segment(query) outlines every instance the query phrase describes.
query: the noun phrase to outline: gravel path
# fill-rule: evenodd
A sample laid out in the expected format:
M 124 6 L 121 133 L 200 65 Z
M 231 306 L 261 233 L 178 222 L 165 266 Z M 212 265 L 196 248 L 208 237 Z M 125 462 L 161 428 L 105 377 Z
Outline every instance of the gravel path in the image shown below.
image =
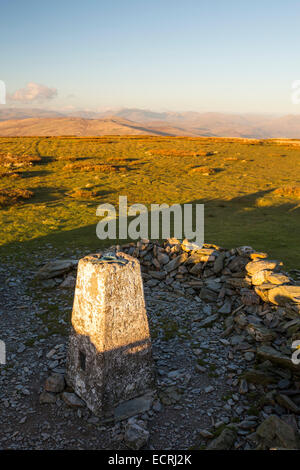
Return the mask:
M 127 421 L 110 424 L 104 424 L 86 408 L 70 409 L 59 395 L 55 404 L 41 404 L 39 399 L 45 380 L 51 372 L 64 373 L 68 326 L 72 307 L 72 290 L 56 288 L 44 290 L 29 285 L 36 268 L 33 264 L 31 272 L 26 265 L 12 263 L 0 266 L 0 339 L 6 342 L 7 354 L 6 365 L 0 365 L 0 449 L 126 449 L 124 431 Z M 240 422 L 234 447 L 246 449 L 253 447 L 252 438 L 258 417 L 251 415 L 249 399 L 240 388 L 239 376 L 248 365 L 243 356 L 237 352 L 228 340 L 221 337 L 224 327 L 222 318 L 211 326 L 203 327 L 200 322 L 211 315 L 209 304 L 155 288 L 145 287 L 145 294 L 153 342 L 153 352 L 157 374 L 157 395 L 150 411 L 138 417 L 151 434 L 146 449 L 176 449 L 205 448 L 208 439 L 214 436 L 229 422 Z M 259 386 L 250 385 L 253 391 L 259 392 Z

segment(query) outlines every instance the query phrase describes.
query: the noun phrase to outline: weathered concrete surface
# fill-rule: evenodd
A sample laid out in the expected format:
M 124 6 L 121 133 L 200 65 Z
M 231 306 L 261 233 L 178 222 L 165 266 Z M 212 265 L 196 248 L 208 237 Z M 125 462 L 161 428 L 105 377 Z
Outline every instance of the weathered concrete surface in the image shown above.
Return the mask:
M 98 255 L 91 255 L 84 258 L 79 261 L 72 317 L 72 325 L 69 343 L 66 376 L 67 382 L 95 414 L 102 415 L 110 415 L 118 404 L 143 394 L 154 389 L 154 371 L 151 352 L 151 343 L 147 316 L 145 306 L 142 279 L 138 260 L 124 253 L 116 253 L 119 261 L 103 262 Z

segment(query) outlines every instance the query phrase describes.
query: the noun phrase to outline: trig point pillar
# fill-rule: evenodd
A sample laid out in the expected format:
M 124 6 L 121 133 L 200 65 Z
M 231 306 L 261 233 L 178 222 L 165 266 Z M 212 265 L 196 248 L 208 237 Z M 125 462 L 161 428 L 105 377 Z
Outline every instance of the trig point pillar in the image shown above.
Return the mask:
M 136 397 L 154 389 L 154 371 L 151 352 L 151 342 L 144 298 L 142 277 L 138 260 L 126 254 L 120 252 L 109 256 L 91 255 L 79 260 L 75 295 L 72 316 L 72 324 L 68 351 L 66 379 L 68 383 L 94 413 L 100 415 L 107 415 L 120 403 Z

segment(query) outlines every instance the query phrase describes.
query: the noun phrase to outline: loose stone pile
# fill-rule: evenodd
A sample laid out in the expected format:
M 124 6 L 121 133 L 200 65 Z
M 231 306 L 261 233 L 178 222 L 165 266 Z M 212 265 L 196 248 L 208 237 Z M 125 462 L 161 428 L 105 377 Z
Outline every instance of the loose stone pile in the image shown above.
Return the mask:
M 241 422 L 235 426 L 229 423 L 216 439 L 210 440 L 207 449 L 231 448 L 236 440 L 236 434 L 248 437 L 255 428 L 254 439 L 259 448 L 281 447 L 288 448 L 298 447 L 298 426 L 296 416 L 300 414 L 300 369 L 292 360 L 292 343 L 300 338 L 300 282 L 292 279 L 282 268 L 282 262 L 267 259 L 267 254 L 256 252 L 253 248 L 245 246 L 227 250 L 215 245 L 205 244 L 201 250 L 185 241 L 181 242 L 175 239 L 169 239 L 162 243 L 143 240 L 122 246 L 110 247 L 139 259 L 146 292 L 169 292 L 171 297 L 189 300 L 194 312 L 190 314 L 189 328 L 192 337 L 199 336 L 204 341 L 203 335 L 218 335 L 215 342 L 229 348 L 228 357 L 232 362 L 232 386 L 238 385 L 237 399 L 255 391 L 261 393 L 260 404 L 263 410 L 258 421 L 257 415 L 251 416 L 234 404 L 235 397 L 228 399 L 225 409 L 235 409 L 234 417 L 241 417 Z M 48 286 L 69 287 L 74 284 L 74 260 L 49 263 L 38 272 L 36 278 Z M 159 402 L 166 406 L 179 402 L 182 389 L 174 384 L 190 381 L 185 372 L 179 369 L 169 373 L 167 379 L 159 380 Z M 181 324 L 172 325 L 164 323 L 164 334 L 173 337 L 173 328 L 179 328 L 175 333 L 180 335 L 189 319 L 184 315 Z M 124 436 L 133 436 L 143 425 L 128 422 Z M 161 335 L 161 326 L 155 318 L 151 320 L 153 333 L 157 322 L 157 348 L 159 352 Z M 214 437 L 210 431 L 204 429 L 200 431 L 200 438 L 206 440 Z M 200 374 L 206 371 L 206 363 L 199 360 L 196 369 Z M 193 355 L 201 358 L 204 348 L 198 350 L 192 343 Z M 214 387 L 207 386 L 204 393 L 213 394 Z M 172 321 L 172 312 L 168 312 L 168 321 Z M 58 393 L 48 390 L 49 380 L 44 392 Z M 199 315 L 195 309 L 195 305 L 199 305 Z M 148 434 L 142 428 L 140 435 Z M 151 301 L 148 307 L 151 313 Z M 237 377 L 236 371 L 242 372 Z
M 245 306 L 248 314 L 259 313 L 264 303 L 270 303 L 275 305 L 286 306 L 296 314 L 300 312 L 300 287 L 285 273 L 281 273 L 282 262 L 267 260 L 267 253 L 258 253 L 252 247 L 244 246 L 227 251 L 215 245 L 205 244 L 201 250 L 186 241 L 181 243 L 176 239 L 169 239 L 162 244 L 142 240 L 135 244 L 123 245 L 120 249 L 138 258 L 141 264 L 146 286 L 152 287 L 158 284 L 181 294 L 197 295 L 206 302 L 215 302 L 219 308 L 219 313 L 229 314 L 234 306 L 242 302 Z

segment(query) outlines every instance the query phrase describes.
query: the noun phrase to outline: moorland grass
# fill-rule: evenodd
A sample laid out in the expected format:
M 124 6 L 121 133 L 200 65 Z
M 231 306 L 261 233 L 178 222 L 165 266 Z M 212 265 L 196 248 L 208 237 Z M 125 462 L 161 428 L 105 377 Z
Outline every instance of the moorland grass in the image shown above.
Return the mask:
M 118 195 L 127 195 L 129 204 L 138 203 L 149 205 L 153 203 L 186 203 L 197 202 L 205 204 L 205 241 L 229 247 L 252 244 L 256 249 L 268 252 L 271 257 L 283 260 L 288 268 L 300 268 L 299 236 L 300 232 L 300 208 L 298 191 L 281 188 L 300 188 L 300 147 L 285 143 L 280 145 L 272 141 L 206 138 L 127 136 L 83 137 L 48 137 L 0 138 L 0 189 L 6 191 L 28 191 L 34 193 L 28 200 L 12 199 L 8 205 L 3 204 L 0 211 L 1 237 L 0 257 L 12 253 L 17 257 L 48 245 L 62 252 L 66 249 L 70 251 L 83 247 L 92 251 L 104 244 L 96 237 L 96 225 L 99 219 L 96 215 L 96 207 L 102 203 L 118 204 Z M 11 177 L 15 172 L 21 177 Z

